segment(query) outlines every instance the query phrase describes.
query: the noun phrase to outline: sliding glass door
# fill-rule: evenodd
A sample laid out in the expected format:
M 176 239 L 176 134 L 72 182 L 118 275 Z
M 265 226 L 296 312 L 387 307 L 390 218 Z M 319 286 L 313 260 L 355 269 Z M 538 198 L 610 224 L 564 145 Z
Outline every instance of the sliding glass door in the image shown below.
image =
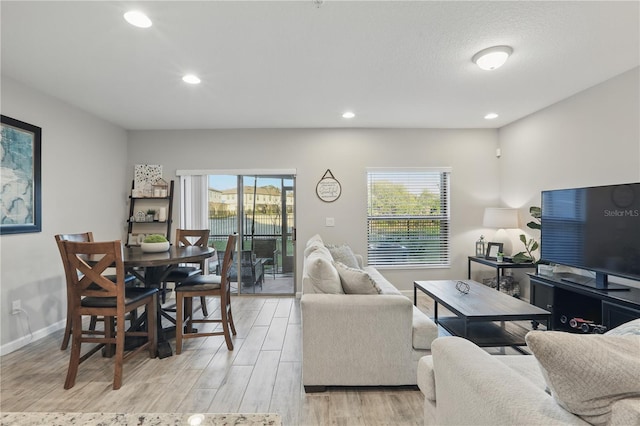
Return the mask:
M 230 233 L 237 232 L 239 236 L 239 248 L 234 259 L 234 266 L 231 271 L 231 276 L 233 291 L 239 294 L 256 294 L 291 295 L 295 294 L 294 254 L 295 234 L 295 175 L 250 175 L 209 175 L 208 202 L 209 213 L 210 243 L 219 252 L 224 252 L 224 242 Z

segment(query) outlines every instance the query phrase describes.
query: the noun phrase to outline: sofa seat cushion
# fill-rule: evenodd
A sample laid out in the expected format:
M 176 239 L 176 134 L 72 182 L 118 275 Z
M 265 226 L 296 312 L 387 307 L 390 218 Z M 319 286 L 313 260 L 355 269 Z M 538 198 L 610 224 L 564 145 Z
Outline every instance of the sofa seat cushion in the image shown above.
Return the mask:
M 375 281 L 370 276 L 367 272 L 357 268 L 352 268 L 347 266 L 340 262 L 333 262 L 333 265 L 337 270 L 340 277 L 341 284 L 345 294 L 380 294 L 380 289 Z
M 305 264 L 306 272 L 312 284 L 314 291 L 318 293 L 337 294 L 344 294 L 340 279 L 338 272 L 332 263 L 330 256 L 329 257 L 321 250 L 315 250 L 305 258 Z
M 438 326 L 425 314 L 415 306 L 413 306 L 412 331 L 412 345 L 414 349 L 423 350 L 427 350 L 431 349 L 431 344 L 438 336 Z
M 607 424 L 611 417 L 611 408 L 614 402 L 624 398 L 640 398 L 640 360 L 638 356 L 640 345 L 640 335 L 581 335 L 563 332 L 545 331 L 531 331 L 526 336 L 526 342 L 540 364 L 541 370 L 554 398 L 562 407 L 594 425 Z

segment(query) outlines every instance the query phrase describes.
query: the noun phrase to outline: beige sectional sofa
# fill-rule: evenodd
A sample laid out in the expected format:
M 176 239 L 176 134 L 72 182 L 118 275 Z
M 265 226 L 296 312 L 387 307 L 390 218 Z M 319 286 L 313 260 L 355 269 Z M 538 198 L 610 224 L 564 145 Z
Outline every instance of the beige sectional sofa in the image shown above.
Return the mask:
M 457 337 L 439 337 L 432 346 L 432 355 L 421 358 L 418 368 L 418 385 L 425 397 L 424 413 L 426 425 L 492 425 L 640 425 L 640 335 L 634 335 L 640 328 L 640 319 L 617 328 L 619 334 L 605 335 L 580 335 L 558 332 L 534 331 L 527 334 L 527 342 L 534 355 L 491 355 L 468 340 Z
M 438 329 L 435 323 L 415 307 L 410 299 L 402 294 L 373 267 L 365 267 L 361 257 L 353 254 L 348 246 L 325 246 L 320 236 L 316 235 L 307 242 L 304 259 L 301 302 L 303 354 L 303 383 L 307 392 L 324 390 L 326 386 L 417 385 L 417 362 L 424 356 L 430 354 L 431 343 L 438 335 Z

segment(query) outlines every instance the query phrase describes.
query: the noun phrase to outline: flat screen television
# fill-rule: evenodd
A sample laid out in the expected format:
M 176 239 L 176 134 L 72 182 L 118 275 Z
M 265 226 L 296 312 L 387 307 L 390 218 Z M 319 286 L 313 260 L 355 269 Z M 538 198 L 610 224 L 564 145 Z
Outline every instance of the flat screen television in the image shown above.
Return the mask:
M 604 290 L 624 289 L 619 286 L 608 285 L 608 275 L 617 276 L 640 281 L 640 183 L 544 191 L 541 195 L 541 261 L 570 266 L 595 272 L 595 278 L 586 277 L 575 282 Z

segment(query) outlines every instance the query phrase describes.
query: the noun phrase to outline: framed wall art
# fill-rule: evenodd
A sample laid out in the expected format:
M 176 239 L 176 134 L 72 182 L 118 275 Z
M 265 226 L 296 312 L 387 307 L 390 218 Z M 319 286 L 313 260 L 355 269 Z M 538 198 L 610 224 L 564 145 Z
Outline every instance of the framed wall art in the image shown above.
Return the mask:
M 41 232 L 41 141 L 42 129 L 34 125 L 9 117 L 1 115 L 0 161 L 0 168 L 2 185 L 0 191 L 0 234 L 7 234 Z

